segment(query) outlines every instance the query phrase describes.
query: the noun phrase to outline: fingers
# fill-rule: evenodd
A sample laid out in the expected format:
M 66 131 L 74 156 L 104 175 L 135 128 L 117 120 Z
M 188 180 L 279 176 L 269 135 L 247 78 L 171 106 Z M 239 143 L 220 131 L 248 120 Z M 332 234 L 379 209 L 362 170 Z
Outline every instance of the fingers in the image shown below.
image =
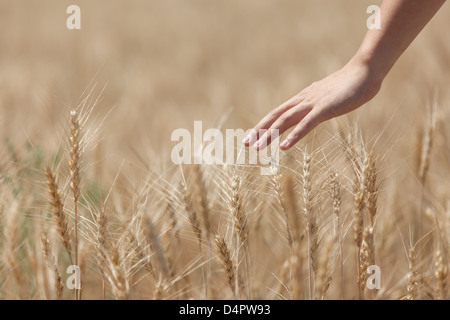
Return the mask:
M 320 123 L 320 118 L 317 112 L 312 111 L 306 115 L 298 124 L 294 129 L 288 136 L 280 145 L 281 150 L 286 150 L 290 148 L 294 145 L 304 137 Z
M 286 131 L 293 126 L 297 124 L 311 111 L 310 107 L 299 104 L 292 108 L 288 110 L 284 113 L 278 117 L 278 118 L 271 126 L 260 138 L 254 145 L 258 150 L 265 148 L 269 144 L 271 143 L 273 138 L 275 139 Z
M 295 96 L 284 103 L 270 112 L 254 127 L 246 138 L 244 138 L 243 143 L 247 146 L 252 145 L 260 138 L 259 134 L 260 130 L 265 130 L 269 129 L 276 120 L 288 110 L 295 106 L 301 102 L 301 97 Z

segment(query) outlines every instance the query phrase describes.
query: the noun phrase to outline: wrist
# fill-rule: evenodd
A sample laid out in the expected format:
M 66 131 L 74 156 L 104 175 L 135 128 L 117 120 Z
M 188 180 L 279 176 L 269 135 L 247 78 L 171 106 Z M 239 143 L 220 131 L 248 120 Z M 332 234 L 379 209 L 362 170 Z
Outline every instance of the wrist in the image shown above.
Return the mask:
M 367 80 L 371 83 L 376 86 L 381 86 L 382 83 L 388 72 L 387 68 L 382 65 L 382 59 L 375 55 L 370 52 L 360 49 L 352 58 L 349 62 L 348 65 L 355 67 L 362 70 L 366 73 Z

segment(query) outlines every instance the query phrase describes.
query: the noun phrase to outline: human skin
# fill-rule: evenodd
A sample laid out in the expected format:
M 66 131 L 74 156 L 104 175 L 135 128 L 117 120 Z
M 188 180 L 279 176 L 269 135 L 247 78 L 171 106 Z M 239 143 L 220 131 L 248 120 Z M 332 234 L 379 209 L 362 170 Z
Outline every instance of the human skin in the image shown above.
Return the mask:
M 344 67 L 323 79 L 312 84 L 267 114 L 253 129 L 243 141 L 246 146 L 253 146 L 259 150 L 264 148 L 270 143 L 271 137 L 277 128 L 279 136 L 293 126 L 294 129 L 280 145 L 280 149 L 287 150 L 293 146 L 318 125 L 323 122 L 355 110 L 373 98 L 379 91 L 385 77 L 402 54 L 445 2 L 445 0 L 384 0 L 381 5 L 381 29 L 369 29 L 360 47 L 356 53 Z M 266 132 L 259 137 L 259 132 Z

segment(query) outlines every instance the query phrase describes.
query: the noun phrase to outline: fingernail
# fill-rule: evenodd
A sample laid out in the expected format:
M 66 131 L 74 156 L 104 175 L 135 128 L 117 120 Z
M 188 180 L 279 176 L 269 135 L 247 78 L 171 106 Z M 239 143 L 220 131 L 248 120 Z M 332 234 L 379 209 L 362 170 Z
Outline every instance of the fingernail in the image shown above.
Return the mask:
M 242 141 L 243 144 L 247 144 L 249 141 L 250 140 L 250 136 L 248 134 Z
M 246 139 L 246 142 L 244 143 L 248 143 L 250 145 L 254 144 L 257 140 L 257 131 L 253 129 L 252 129 L 245 139 Z
M 289 145 L 289 141 L 290 140 L 286 139 L 281 143 L 280 147 L 283 148 L 287 148 Z

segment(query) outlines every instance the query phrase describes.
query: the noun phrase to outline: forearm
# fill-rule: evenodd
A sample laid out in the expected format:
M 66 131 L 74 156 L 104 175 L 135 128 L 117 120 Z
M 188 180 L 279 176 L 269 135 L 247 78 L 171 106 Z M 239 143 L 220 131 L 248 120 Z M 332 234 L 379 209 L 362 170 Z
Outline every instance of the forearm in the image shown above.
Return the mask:
M 445 0 L 384 0 L 381 6 L 381 29 L 373 29 L 368 31 L 358 51 L 350 62 L 364 63 L 370 69 L 370 73 L 379 81 L 381 82 L 402 54 L 445 2 Z

